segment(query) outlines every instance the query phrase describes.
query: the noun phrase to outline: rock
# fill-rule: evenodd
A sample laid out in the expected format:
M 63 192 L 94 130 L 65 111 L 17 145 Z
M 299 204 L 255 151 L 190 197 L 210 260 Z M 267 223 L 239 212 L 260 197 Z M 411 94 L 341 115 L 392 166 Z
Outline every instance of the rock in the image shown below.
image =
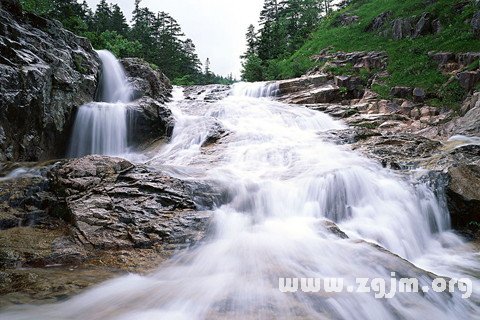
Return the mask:
M 480 11 L 477 11 L 473 16 L 471 22 L 471 27 L 475 38 L 480 39 Z
M 447 197 L 449 210 L 451 214 L 452 222 L 453 227 L 457 229 L 465 229 L 472 223 L 480 224 L 480 166 L 476 165 L 461 165 L 463 166 L 453 167 L 448 170 L 449 181 L 447 189 Z
M 76 108 L 85 103 L 92 101 L 94 97 L 100 63 L 98 57 L 87 40 L 76 36 L 72 33 L 62 28 L 60 24 L 31 14 L 18 12 L 18 1 L 2 1 L 2 7 L 11 11 L 0 10 L 0 106 L 0 123 L 4 136 L 0 145 L 0 158 L 5 161 L 34 161 L 64 156 L 74 118 Z M 13 17 L 12 12 L 18 15 Z
M 406 100 L 401 104 L 399 112 L 404 115 L 409 116 L 410 116 L 415 107 L 415 104 L 410 101 Z
M 207 137 L 202 145 L 202 147 L 207 147 L 219 142 L 222 138 L 226 137 L 229 134 L 226 129 L 221 126 L 222 125 L 218 123 L 217 122 L 209 132 L 207 136 Z
M 291 79 L 287 80 L 279 81 L 278 84 L 279 96 L 284 95 L 306 90 L 306 89 L 318 87 L 327 84 L 328 80 L 328 76 L 325 74 L 318 74 L 320 75 L 315 75 L 304 77 Z
M 476 136 L 480 136 L 480 110 L 479 101 L 475 101 L 475 106 L 466 113 L 465 116 L 455 120 L 452 125 L 454 126 L 452 130 L 453 134 L 459 135 Z
M 144 97 L 129 105 L 127 113 L 127 119 L 129 124 L 130 138 L 129 144 L 142 147 L 160 139 L 169 139 L 173 132 L 175 121 L 171 112 L 170 109 L 160 102 L 149 97 Z
M 208 186 L 201 183 L 189 184 L 160 172 L 153 171 L 141 166 L 135 166 L 125 160 L 99 156 L 91 156 L 70 161 L 52 171 L 53 181 L 53 189 L 66 208 L 63 217 L 74 225 L 74 232 L 76 243 L 99 250 L 150 248 L 160 245 L 170 250 L 191 245 L 203 237 L 209 222 L 210 214 L 198 212 L 208 206 L 212 207 L 222 196 Z M 196 203 L 201 203 L 201 207 Z
M 436 52 L 432 52 L 428 54 L 431 58 L 441 66 L 445 65 L 449 62 L 454 62 L 456 57 L 457 56 L 453 53 L 449 52 L 442 52 L 434 53 Z
M 356 143 L 354 148 L 363 152 L 367 155 L 380 162 L 385 167 L 397 170 L 413 169 L 419 167 L 421 163 L 427 159 L 441 147 L 441 142 L 435 141 L 412 134 L 396 134 L 392 136 L 373 136 L 366 140 L 362 140 Z
M 418 102 L 421 103 L 425 101 L 426 96 L 426 92 L 421 88 L 414 88 L 413 93 L 413 98 L 414 102 Z
M 441 23 L 440 19 L 437 19 L 433 20 L 431 25 L 432 27 L 432 31 L 435 35 L 436 34 L 440 33 L 443 29 L 443 27 Z
M 475 92 L 464 101 L 461 108 L 461 115 L 463 116 L 469 111 L 474 108 L 479 108 L 480 110 L 480 92 Z
M 172 88 L 170 81 L 161 71 L 153 69 L 150 64 L 139 58 L 126 58 L 121 60 L 122 63 L 129 78 L 128 80 L 133 88 L 134 92 L 134 99 L 139 99 L 145 96 L 150 97 L 161 102 L 165 102 L 170 95 Z
M 357 77 L 347 76 L 335 76 L 334 78 L 334 82 L 336 86 L 345 88 L 349 91 L 352 91 L 363 88 L 363 84 L 361 79 Z
M 473 90 L 480 79 L 480 71 L 465 71 L 457 74 L 457 78 L 460 84 L 465 90 L 469 91 Z
M 0 3 L 0 10 L 2 9 L 11 13 L 18 16 L 22 15 L 22 8 L 21 4 L 19 0 L 2 0 Z
M 360 17 L 355 15 L 352 15 L 345 13 L 344 14 L 340 14 L 336 19 L 334 23 L 334 26 L 348 26 L 355 23 L 359 21 Z
M 378 16 L 366 27 L 365 31 L 369 32 L 376 31 L 377 31 L 383 28 L 387 23 L 392 16 L 393 15 L 392 12 L 388 11 L 383 13 Z
M 420 36 L 429 34 L 433 33 L 433 25 L 432 27 L 433 20 L 432 15 L 429 13 L 423 13 L 420 18 L 416 25 L 413 35 L 415 38 Z
M 406 38 L 412 36 L 413 32 L 414 28 L 413 30 L 412 22 L 410 18 L 398 18 L 393 21 L 393 27 L 392 36 L 394 40 L 398 40 Z
M 403 98 L 408 99 L 412 97 L 413 93 L 413 89 L 409 87 L 405 87 L 395 86 L 397 87 L 393 87 L 390 92 L 390 95 L 397 98 Z
M 475 62 L 477 62 L 478 63 L 480 59 L 480 52 L 468 52 L 466 53 L 460 53 L 456 54 L 456 59 L 459 64 L 464 67 L 466 67 L 470 65 Z

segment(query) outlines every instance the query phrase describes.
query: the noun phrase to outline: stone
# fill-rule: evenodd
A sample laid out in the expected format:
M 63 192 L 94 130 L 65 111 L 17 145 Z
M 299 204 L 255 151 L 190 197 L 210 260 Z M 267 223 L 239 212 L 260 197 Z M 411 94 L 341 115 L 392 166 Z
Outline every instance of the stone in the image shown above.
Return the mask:
M 415 104 L 410 101 L 406 100 L 401 104 L 399 112 L 402 114 L 410 117 L 413 110 L 414 110 L 415 106 Z
M 479 108 L 480 110 L 480 92 L 474 92 L 472 95 L 465 99 L 465 100 L 462 105 L 461 110 L 461 114 L 463 117 L 466 113 L 475 108 Z
M 471 22 L 471 26 L 474 36 L 478 39 L 480 39 L 480 11 L 477 11 L 473 16 Z
M 457 74 L 457 78 L 460 84 L 465 90 L 469 91 L 473 90 L 480 79 L 480 71 L 465 71 Z
M 454 123 L 452 131 L 453 131 L 453 134 L 461 135 L 474 136 L 480 136 L 480 108 L 478 100 L 477 100 L 474 107 L 469 110 L 464 116 L 456 120 Z
M 439 64 L 439 66 L 442 66 L 448 63 L 449 62 L 454 62 L 456 57 L 457 56 L 453 53 L 449 52 L 433 52 L 429 53 L 429 55 L 433 60 Z
M 476 165 L 460 165 L 462 166 L 453 167 L 448 170 L 449 184 L 448 182 L 447 192 L 448 206 L 451 214 L 453 227 L 459 229 L 463 229 L 468 227 L 471 222 L 480 223 L 480 166 Z
M 424 102 L 426 97 L 426 93 L 424 89 L 420 88 L 414 88 L 413 93 L 413 98 L 414 102 L 418 102 L 420 103 Z
M 190 184 L 156 171 L 152 171 L 145 167 L 134 165 L 123 159 L 98 156 L 89 156 L 84 158 L 71 160 L 55 169 L 51 174 L 53 178 L 53 189 L 66 209 L 63 216 L 73 223 L 76 241 L 85 246 L 101 250 L 144 248 L 150 248 L 156 245 L 174 244 L 176 248 L 190 245 L 202 238 L 205 233 L 210 217 L 208 212 L 199 212 L 220 203 L 221 193 L 200 182 Z
M 366 27 L 365 31 L 370 32 L 374 31 L 378 31 L 384 27 L 392 16 L 392 12 L 388 11 L 383 13 L 382 13 L 378 16 Z
M 334 23 L 335 26 L 348 26 L 353 24 L 359 21 L 360 17 L 355 15 L 351 15 L 346 13 L 342 14 L 340 14 L 336 19 Z
M 334 78 L 334 82 L 336 86 L 345 88 L 349 91 L 352 91 L 357 89 L 363 86 L 362 81 L 361 79 L 357 77 L 347 76 L 335 76 Z
M 2 1 L 0 16 L 2 26 L 0 36 L 0 118 L 0 125 L 3 130 L 4 138 L 0 144 L 0 158 L 9 161 L 35 161 L 63 157 L 65 153 L 76 110 L 82 104 L 92 101 L 94 97 L 100 65 L 98 56 L 88 41 L 62 28 L 60 24 L 28 13 L 18 12 L 18 1 Z M 23 14 L 20 20 L 11 14 Z
M 429 13 L 423 13 L 420 18 L 415 27 L 415 31 L 414 32 L 413 37 L 417 37 L 433 33 L 432 20 L 432 15 Z
M 413 28 L 412 23 L 410 18 L 398 18 L 393 21 L 393 27 L 392 36 L 394 40 L 398 40 L 403 39 L 409 37 L 411 37 L 413 33 Z
M 170 81 L 161 71 L 153 69 L 148 63 L 141 59 L 137 58 L 125 58 L 120 61 L 124 67 L 128 77 L 129 82 L 133 88 L 134 94 L 134 100 L 147 96 L 161 102 L 166 102 L 171 93 L 172 87 Z
M 441 23 L 440 19 L 437 19 L 433 20 L 431 25 L 432 27 L 432 31 L 435 35 L 436 34 L 440 33 L 443 29 L 442 23 Z
M 15 15 L 22 15 L 22 6 L 19 0 L 2 0 L 0 3 L 0 9 L 6 10 Z
M 150 144 L 160 139 L 168 140 L 171 136 L 173 132 L 175 121 L 171 111 L 165 105 L 154 99 L 149 97 L 144 97 L 128 105 L 127 114 L 127 120 L 129 124 L 130 138 L 129 144 L 141 149 L 142 147 Z
M 407 99 L 412 97 L 413 93 L 413 89 L 409 87 L 405 87 L 398 86 L 394 87 L 393 87 L 390 92 L 390 95 L 396 98 L 403 98 Z

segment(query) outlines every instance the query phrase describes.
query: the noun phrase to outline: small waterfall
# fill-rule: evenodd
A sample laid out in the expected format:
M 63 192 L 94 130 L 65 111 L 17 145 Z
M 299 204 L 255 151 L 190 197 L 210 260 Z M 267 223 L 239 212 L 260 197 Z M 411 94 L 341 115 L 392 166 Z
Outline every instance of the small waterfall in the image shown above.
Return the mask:
M 113 54 L 105 50 L 98 51 L 102 66 L 102 72 L 96 98 L 97 102 L 88 103 L 80 107 L 77 114 L 74 126 L 68 154 L 69 157 L 79 157 L 91 154 L 110 155 L 119 155 L 126 152 L 127 146 L 127 108 L 125 104 L 130 101 L 132 91 L 127 81 L 126 73 L 120 63 Z
M 232 91 L 232 96 L 245 96 L 257 98 L 268 97 L 276 97 L 279 93 L 279 87 L 278 83 L 274 82 L 261 82 L 249 83 L 243 82 L 241 83 L 237 83 L 233 86 Z

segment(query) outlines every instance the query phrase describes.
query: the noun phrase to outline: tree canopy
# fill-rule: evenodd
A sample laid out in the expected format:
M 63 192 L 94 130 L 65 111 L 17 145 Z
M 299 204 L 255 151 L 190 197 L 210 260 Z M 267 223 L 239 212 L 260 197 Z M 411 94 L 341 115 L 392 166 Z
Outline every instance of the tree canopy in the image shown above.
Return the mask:
M 247 44 L 247 52 L 242 56 L 243 62 L 242 79 L 249 81 L 257 81 L 271 79 L 275 73 L 275 66 L 274 61 L 289 55 L 299 48 L 306 40 L 311 33 L 315 30 L 323 16 L 328 14 L 331 10 L 333 0 L 265 0 L 262 10 L 260 14 L 259 23 L 260 29 L 256 33 L 253 25 L 249 25 L 246 36 Z
M 132 20 L 130 26 L 123 12 L 117 4 L 111 4 L 104 0 L 99 2 L 94 11 L 90 9 L 84 0 L 81 4 L 75 0 L 22 0 L 22 4 L 25 9 L 34 13 L 58 20 L 68 29 L 75 33 L 88 38 L 96 49 L 106 49 L 113 52 L 117 57 L 139 57 L 156 66 L 176 83 L 186 85 L 216 83 L 230 83 L 234 81 L 231 76 L 225 78 L 214 74 L 208 67 L 208 72 L 204 72 L 193 41 L 185 36 L 178 22 L 166 12 L 154 13 L 147 8 L 141 6 L 141 0 L 135 0 L 135 8 L 132 14 Z

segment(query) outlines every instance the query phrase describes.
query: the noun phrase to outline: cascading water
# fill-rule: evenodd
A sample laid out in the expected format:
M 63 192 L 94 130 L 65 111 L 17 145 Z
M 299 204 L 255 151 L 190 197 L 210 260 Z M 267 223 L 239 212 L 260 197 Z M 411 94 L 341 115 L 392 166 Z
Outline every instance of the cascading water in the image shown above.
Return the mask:
M 245 96 L 257 98 L 268 97 L 272 97 L 277 96 L 279 91 L 279 87 L 278 83 L 274 82 L 265 82 L 249 83 L 243 82 L 235 84 L 232 90 L 232 94 L 235 96 Z
M 80 107 L 78 111 L 73 129 L 73 132 L 68 153 L 68 157 L 79 157 L 91 154 L 110 155 L 119 155 L 125 153 L 127 148 L 127 109 L 125 104 L 129 102 L 131 97 L 131 89 L 127 81 L 126 75 L 119 61 L 108 51 L 103 50 L 98 52 L 102 65 L 102 71 L 97 92 L 96 102 L 89 103 Z
M 322 133 L 328 130 L 343 129 L 344 125 L 324 114 L 300 107 L 250 97 L 232 96 L 216 103 L 180 100 L 172 103 L 171 107 L 177 121 L 172 140 L 149 162 L 149 166 L 162 168 L 166 165 L 183 168 L 175 172 L 182 178 L 214 180 L 229 190 L 231 201 L 215 210 L 213 235 L 198 246 L 179 254 L 156 272 L 148 276 L 132 275 L 105 283 L 66 302 L 9 313 L 8 319 L 181 319 L 411 319 L 425 318 L 446 319 L 475 319 L 480 312 L 478 291 L 469 299 L 462 299 L 459 293 L 402 293 L 390 299 L 376 299 L 373 293 L 322 292 L 316 293 L 281 293 L 278 287 L 279 277 L 344 278 L 344 287 L 355 284 L 355 278 L 381 278 L 390 283 L 392 271 L 401 276 L 416 276 L 422 285 L 428 284 L 430 275 L 399 257 L 369 243 L 375 243 L 428 270 L 450 278 L 479 275 L 479 262 L 472 249 L 449 230 L 448 213 L 442 206 L 427 183 L 408 181 L 345 147 L 329 143 Z M 201 147 L 213 123 L 219 123 L 230 133 L 225 140 L 205 154 Z M 329 221 L 336 222 L 349 238 L 332 231 Z

